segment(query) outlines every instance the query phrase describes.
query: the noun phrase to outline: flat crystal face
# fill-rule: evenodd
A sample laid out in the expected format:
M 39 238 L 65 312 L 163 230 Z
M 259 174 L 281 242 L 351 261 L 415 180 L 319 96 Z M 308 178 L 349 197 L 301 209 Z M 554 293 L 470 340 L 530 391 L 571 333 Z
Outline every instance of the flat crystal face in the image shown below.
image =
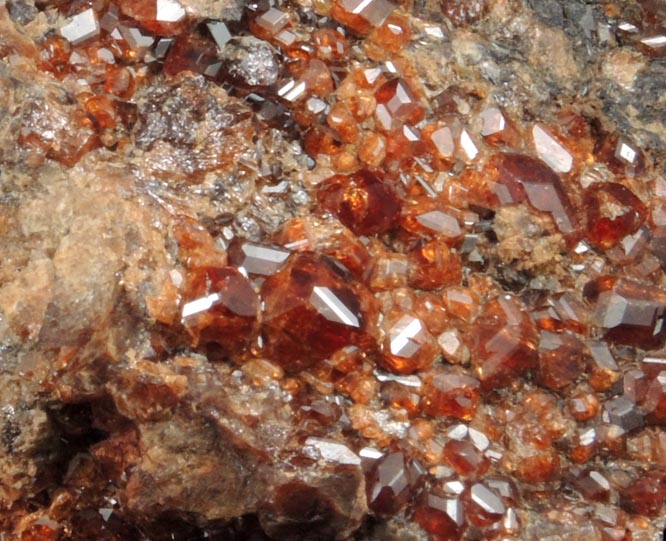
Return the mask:
M 605 329 L 607 337 L 614 342 L 628 344 L 638 344 L 656 347 L 662 346 L 666 337 L 666 330 L 664 326 L 664 319 L 666 315 L 666 297 L 661 289 L 649 286 L 645 286 L 628 280 L 620 279 L 615 282 L 605 282 L 601 280 L 591 283 L 586 286 L 590 291 L 597 289 L 595 308 L 593 315 L 594 320 L 601 328 Z
M 77 45 L 86 41 L 99 35 L 100 28 L 96 13 L 90 8 L 79 13 L 73 16 L 69 22 L 60 28 L 60 34 L 72 44 Z
M 177 22 L 182 20 L 186 16 L 186 12 L 180 3 L 176 0 L 156 0 L 156 20 L 162 22 Z
M 515 375 L 528 371 L 534 367 L 537 357 L 536 346 L 538 342 L 538 335 L 532 321 L 515 297 L 504 295 L 489 302 L 486 306 L 478 328 L 480 332 L 475 338 L 474 345 L 476 353 L 474 358 L 475 374 L 484 387 L 495 387 L 507 385 Z
M 499 169 L 500 175 L 500 181 L 508 191 L 504 198 L 506 203 L 518 203 L 526 200 L 536 209 L 550 214 L 559 230 L 565 233 L 572 233 L 577 226 L 577 221 L 571 201 L 565 191 L 561 180 L 554 171 L 541 162 L 530 157 L 513 154 L 503 156 Z
M 532 132 L 535 149 L 539 158 L 554 170 L 559 173 L 566 173 L 570 172 L 573 166 L 573 156 L 545 129 L 539 125 L 535 125 Z
M 280 360 L 281 365 L 298 367 L 307 366 L 325 358 L 348 345 L 361 344 L 370 339 L 365 334 L 366 316 L 363 312 L 359 293 L 364 294 L 363 290 L 357 291 L 344 281 L 330 262 L 308 253 L 294 255 L 284 268 L 266 279 L 262 287 L 262 297 L 265 303 L 264 316 L 265 329 L 264 339 L 269 352 Z

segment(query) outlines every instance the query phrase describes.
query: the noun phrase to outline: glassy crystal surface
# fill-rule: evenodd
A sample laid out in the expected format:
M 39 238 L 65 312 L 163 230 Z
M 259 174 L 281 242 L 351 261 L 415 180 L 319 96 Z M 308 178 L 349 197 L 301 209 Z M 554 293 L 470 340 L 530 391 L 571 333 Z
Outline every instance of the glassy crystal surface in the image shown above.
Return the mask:
M 95 12 L 91 7 L 73 16 L 69 22 L 60 28 L 60 34 L 72 44 L 77 45 L 97 36 L 100 31 L 99 23 Z
M 527 201 L 536 209 L 550 214 L 559 230 L 565 233 L 572 233 L 578 228 L 578 220 L 575 210 L 560 178 L 553 170 L 540 161 L 525 155 L 513 154 L 505 154 L 499 160 L 498 168 L 499 176 L 499 185 L 494 191 L 501 204 L 509 204 Z
M 331 261 L 311 253 L 304 252 L 291 257 L 286 266 L 275 274 L 267 278 L 262 287 L 261 294 L 264 303 L 263 316 L 263 335 L 266 349 L 281 365 L 291 370 L 315 364 L 346 346 L 368 344 L 370 340 L 365 331 L 368 324 L 368 300 L 363 298 L 365 293 L 360 286 L 356 287 Z
M 538 359 L 537 349 L 539 338 L 534 323 L 525 309 L 517 299 L 510 295 L 502 295 L 486 304 L 480 317 L 476 319 L 472 361 L 475 374 L 484 388 L 494 388 L 508 385 L 516 377 L 534 368 Z
M 660 288 L 642 285 L 622 278 L 603 277 L 585 285 L 586 296 L 594 303 L 593 319 L 595 324 L 604 329 L 608 339 L 617 343 L 640 346 L 647 348 L 663 345 L 666 335 L 666 330 L 664 326 L 664 318 L 666 314 L 666 296 Z
M 369 32 L 372 28 L 377 27 L 382 24 L 391 13 L 395 7 L 390 0 L 337 0 L 333 5 L 332 14 L 335 19 L 357 33 L 362 34 Z
M 319 186 L 317 197 L 322 207 L 337 216 L 339 220 L 357 234 L 362 235 L 382 233 L 392 228 L 399 212 L 400 208 L 398 200 L 389 188 L 378 178 L 368 171 L 361 171 L 350 176 L 337 175 L 326 180 Z

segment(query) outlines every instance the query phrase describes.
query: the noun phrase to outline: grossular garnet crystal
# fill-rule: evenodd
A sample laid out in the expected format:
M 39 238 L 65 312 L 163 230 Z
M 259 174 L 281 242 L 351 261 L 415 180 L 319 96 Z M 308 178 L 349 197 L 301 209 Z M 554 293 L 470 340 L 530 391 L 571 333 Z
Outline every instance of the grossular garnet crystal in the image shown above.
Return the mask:
M 339 350 L 349 345 L 368 347 L 372 345 L 372 339 L 368 332 L 368 326 L 371 320 L 372 301 L 364 287 L 350 280 L 350 276 L 332 260 L 306 252 L 294 255 L 284 268 L 266 279 L 260 292 L 264 303 L 263 318 L 263 332 L 264 346 L 270 357 L 289 371 L 295 371 L 315 364 L 329 357 Z
M 0 0 L 0 416 L 0 541 L 658 541 L 666 527 L 666 121 L 663 114 L 666 4 L 658 0 Z

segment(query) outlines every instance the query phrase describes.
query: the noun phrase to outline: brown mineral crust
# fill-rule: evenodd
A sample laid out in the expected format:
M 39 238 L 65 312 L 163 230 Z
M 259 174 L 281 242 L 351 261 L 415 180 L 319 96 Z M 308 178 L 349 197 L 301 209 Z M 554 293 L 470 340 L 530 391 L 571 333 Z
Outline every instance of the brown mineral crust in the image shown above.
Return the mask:
M 3 392 L 3 406 L 0 412 L 0 431 L 2 435 L 0 457 L 1 470 L 0 479 L 0 501 L 4 509 L 0 516 L 0 526 L 4 529 L 9 528 L 11 523 L 6 515 L 6 511 L 22 500 L 27 499 L 41 491 L 51 476 L 50 471 L 57 458 L 57 449 L 53 447 L 52 438 L 56 430 L 45 408 L 38 403 L 34 388 L 29 384 L 11 375 L 4 373 L 0 376 Z
M 0 389 L 0 537 L 15 540 L 156 540 L 405 541 L 542 540 L 654 541 L 664 528 L 666 444 L 664 181 L 663 57 L 666 11 L 654 0 L 618 2 L 316 0 L 312 2 L 237 2 L 233 0 L 105 0 L 101 2 L 9 0 L 0 7 Z

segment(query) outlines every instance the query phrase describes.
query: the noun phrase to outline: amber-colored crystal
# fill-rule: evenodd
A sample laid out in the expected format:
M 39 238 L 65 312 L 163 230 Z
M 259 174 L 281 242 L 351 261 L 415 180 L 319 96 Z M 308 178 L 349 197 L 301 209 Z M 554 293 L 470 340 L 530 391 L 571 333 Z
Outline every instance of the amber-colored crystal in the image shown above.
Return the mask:
M 265 305 L 263 312 L 263 333 L 265 350 L 281 365 L 290 372 L 314 365 L 347 345 L 362 345 L 366 347 L 372 344 L 366 332 L 369 321 L 370 302 L 362 286 L 349 280 L 342 269 L 336 267 L 333 261 L 308 252 L 293 254 L 284 268 L 266 279 L 260 292 Z
M 589 382 L 593 389 L 600 391 L 604 391 L 610 389 L 619 380 L 620 376 L 619 367 L 612 352 L 606 343 L 599 341 L 590 341 L 587 345 L 590 353 L 589 360 L 590 365 L 589 376 Z
M 389 405 L 396 408 L 401 408 L 407 411 L 410 416 L 414 416 L 420 413 L 420 396 L 415 388 L 404 385 L 396 381 L 388 381 L 382 385 L 381 394 L 383 401 Z
M 339 62 L 347 57 L 349 46 L 348 41 L 341 32 L 328 28 L 321 28 L 314 31 L 312 36 L 316 51 L 317 56 L 322 60 L 329 62 Z
M 114 101 L 109 97 L 105 95 L 99 95 L 97 96 L 93 96 L 86 100 L 85 105 L 86 111 L 94 120 L 96 127 L 100 129 L 107 129 L 116 127 L 118 121 L 116 113 Z
M 453 316 L 458 318 L 463 321 L 471 323 L 478 314 L 479 306 L 479 302 L 475 290 L 471 288 L 459 287 L 449 287 L 444 290 L 442 294 L 443 301 L 448 313 Z
M 558 334 L 542 331 L 540 334 L 539 355 L 537 371 L 537 380 L 544 386 L 556 390 L 560 390 L 575 382 L 585 369 L 585 348 L 583 343 L 573 335 L 564 333 Z
M 138 22 L 148 30 L 157 34 L 164 35 L 168 35 L 175 34 L 184 27 L 187 22 L 186 12 L 182 5 L 176 0 L 118 0 L 117 3 L 122 13 Z
M 446 462 L 457 472 L 462 475 L 481 475 L 485 473 L 490 465 L 489 461 L 480 450 L 476 448 L 472 442 L 465 440 L 461 441 L 453 440 L 449 440 L 444 447 L 443 455 Z
M 416 506 L 414 518 L 417 523 L 437 541 L 458 541 L 464 522 L 463 506 L 458 498 L 447 498 L 431 493 L 426 493 L 421 498 Z
M 475 322 L 473 339 L 472 362 L 476 374 L 484 388 L 494 388 L 509 385 L 514 378 L 532 369 L 536 364 L 538 359 L 537 348 L 539 336 L 534 323 L 524 307 L 516 297 L 506 294 L 491 300 L 484 307 L 481 315 Z
M 597 434 L 595 428 L 589 429 L 582 429 L 573 436 L 569 452 L 570 459 L 575 463 L 582 464 L 588 462 L 593 459 L 597 451 Z
M 192 337 L 193 345 L 215 344 L 222 347 L 225 352 L 236 351 L 244 346 L 255 331 L 259 307 L 258 296 L 247 279 L 235 269 L 229 267 L 223 268 L 208 268 L 195 270 L 187 277 L 187 292 L 183 300 L 181 317 L 183 324 Z
M 600 405 L 599 400 L 594 392 L 584 389 L 580 389 L 572 395 L 568 402 L 569 410 L 572 415 L 577 421 L 582 422 L 588 421 L 594 418 L 599 411 Z
M 424 292 L 416 298 L 414 306 L 414 311 L 425 324 L 429 331 L 434 335 L 439 335 L 448 327 L 448 314 L 439 295 L 432 293 Z
M 327 118 L 328 125 L 334 130 L 341 141 L 345 143 L 354 143 L 357 139 L 359 135 L 359 129 L 355 119 L 346 107 L 341 103 L 337 103 L 332 106 Z
M 271 8 L 251 20 L 250 27 L 254 34 L 264 39 L 269 39 L 277 37 L 281 31 L 291 24 L 290 18 L 288 13 L 275 7 Z
M 68 40 L 62 37 L 53 35 L 46 38 L 42 44 L 42 52 L 40 56 L 40 60 L 39 65 L 41 69 L 52 72 L 57 77 L 63 77 L 73 69 L 69 61 L 71 53 L 71 46 Z
M 437 343 L 424 324 L 420 319 L 408 313 L 396 313 L 388 316 L 385 324 L 386 332 L 386 337 L 381 345 L 383 354 L 380 360 L 381 365 L 391 372 L 402 374 L 407 374 L 426 369 L 432 365 L 438 353 Z
M 659 514 L 664 504 L 666 497 L 666 489 L 664 488 L 662 476 L 648 473 L 632 482 L 620 492 L 620 504 L 627 512 L 649 516 L 655 516 Z
M 386 144 L 383 137 L 379 134 L 372 132 L 364 132 L 361 136 L 358 153 L 359 153 L 359 159 L 368 166 L 375 167 L 379 166 L 382 162 L 384 160 L 386 148 Z
M 645 220 L 647 209 L 640 199 L 624 186 L 616 183 L 596 183 L 587 189 L 584 196 L 584 204 L 586 209 L 588 222 L 587 237 L 594 244 L 605 249 L 612 247 L 625 237 L 636 232 Z
M 334 131 L 328 126 L 323 127 L 315 126 L 305 134 L 304 147 L 307 153 L 312 156 L 316 156 L 320 154 L 329 155 L 338 154 L 341 150 L 342 144 L 337 137 Z
M 516 469 L 516 476 L 520 479 L 529 483 L 547 482 L 553 479 L 559 474 L 560 468 L 560 458 L 558 453 L 552 449 L 548 449 L 538 454 L 529 456 L 522 458 Z
M 368 50 L 369 54 L 376 58 L 383 58 L 389 53 L 397 53 L 408 43 L 411 37 L 411 31 L 408 19 L 403 15 L 397 13 L 393 13 L 379 26 L 374 29 L 370 34 L 368 38 L 369 45 Z
M 424 117 L 424 109 L 405 80 L 397 78 L 383 84 L 375 93 L 377 104 L 375 111 L 375 117 L 379 127 L 386 131 L 396 130 L 404 124 L 416 124 Z
M 586 332 L 589 315 L 589 308 L 585 306 L 580 297 L 572 292 L 565 292 L 565 293 L 549 296 L 546 300 L 544 305 L 540 307 L 532 314 L 537 325 L 542 329 L 553 332 L 559 332 L 566 329 L 576 333 L 583 334 Z
M 477 379 L 451 371 L 442 369 L 436 369 L 427 374 L 424 385 L 423 409 L 428 415 L 451 417 L 467 420 L 473 419 L 479 400 L 479 389 L 480 385 Z
M 421 242 L 408 253 L 411 265 L 409 276 L 409 282 L 412 287 L 423 289 L 436 289 L 447 286 L 456 285 L 460 283 L 462 272 L 462 266 L 459 254 L 455 252 L 442 240 L 437 239 L 426 242 Z
M 213 268 L 226 266 L 227 262 L 227 257 L 226 253 L 220 250 L 211 234 L 194 220 L 186 217 L 180 217 L 176 221 L 173 228 L 173 235 L 178 244 L 180 259 L 188 266 L 192 268 Z
M 371 262 L 371 257 L 367 249 L 361 240 L 335 218 L 331 216 L 320 217 L 310 216 L 309 217 L 288 222 L 283 229 L 276 237 L 277 243 L 290 250 L 303 251 L 315 251 L 332 257 L 359 278 L 365 277 L 370 270 Z
M 324 209 L 328 210 L 338 217 L 340 221 L 357 234 L 362 235 L 385 232 L 393 227 L 400 210 L 399 203 L 392 191 L 375 175 L 367 171 L 361 171 L 352 175 L 337 175 L 324 181 L 319 187 L 317 196 L 320 203 Z
M 391 13 L 395 7 L 390 0 L 336 0 L 333 4 L 331 14 L 334 19 L 359 34 L 366 34 L 373 28 L 382 24 Z
M 124 99 L 128 99 L 133 96 L 136 85 L 135 78 L 131 71 L 128 68 L 116 66 L 109 64 L 106 68 L 106 73 L 105 90 L 109 93 Z
M 441 202 L 430 198 L 422 197 L 412 199 L 403 207 L 401 225 L 407 230 L 411 232 L 432 235 L 439 235 L 453 244 L 460 240 L 463 236 L 463 230 L 460 225 L 459 220 L 460 213 L 451 207 Z
M 369 285 L 372 290 L 387 290 L 407 286 L 408 258 L 403 254 L 386 253 L 376 257 L 369 281 Z

